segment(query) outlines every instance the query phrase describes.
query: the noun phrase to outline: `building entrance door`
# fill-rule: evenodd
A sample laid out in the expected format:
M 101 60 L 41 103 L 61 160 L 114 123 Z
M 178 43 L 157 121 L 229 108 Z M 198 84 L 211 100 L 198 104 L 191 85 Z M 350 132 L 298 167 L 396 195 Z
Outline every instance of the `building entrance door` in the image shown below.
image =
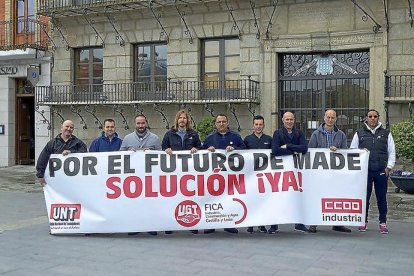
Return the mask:
M 331 108 L 337 111 L 337 125 L 347 136 L 349 142 L 352 138 L 354 133 L 362 125 L 369 103 L 369 51 L 347 52 L 299 54 L 284 54 L 280 56 L 279 71 L 279 85 L 278 106 L 280 123 L 284 111 L 294 111 L 296 121 L 295 126 L 303 131 L 308 140 L 313 132 L 322 122 L 325 110 Z
M 33 164 L 35 159 L 34 152 L 35 139 L 34 132 L 34 91 L 33 87 L 28 86 L 25 80 L 18 79 L 16 82 L 16 128 L 16 164 L 23 165 Z

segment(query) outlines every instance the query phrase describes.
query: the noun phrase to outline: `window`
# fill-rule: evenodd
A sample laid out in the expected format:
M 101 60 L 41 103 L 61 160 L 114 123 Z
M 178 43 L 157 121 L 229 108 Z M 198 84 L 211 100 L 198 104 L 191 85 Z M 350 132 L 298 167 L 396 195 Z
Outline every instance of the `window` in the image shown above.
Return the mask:
M 221 96 L 229 97 L 228 92 L 233 88 L 232 96 L 236 96 L 237 90 L 239 86 L 240 72 L 240 53 L 239 38 L 221 38 L 219 39 L 208 39 L 203 41 L 202 48 L 202 79 L 204 82 L 204 89 L 206 89 L 205 93 L 202 97 Z M 214 90 L 217 92 L 208 91 L 206 90 Z
M 76 93 L 80 95 L 81 99 L 93 99 L 98 98 L 102 90 L 103 74 L 103 52 L 102 48 L 82 48 L 78 49 L 75 49 L 75 77 Z
M 34 33 L 35 28 L 34 5 L 34 1 L 36 0 L 16 0 L 16 18 L 17 18 L 16 22 L 17 26 L 16 31 L 18 34 L 25 33 Z
M 168 95 L 167 86 L 167 45 L 159 43 L 157 44 L 140 44 L 135 46 L 135 73 L 134 80 L 136 83 L 135 89 L 141 99 L 156 99 L 160 100 L 175 97 L 172 95 Z

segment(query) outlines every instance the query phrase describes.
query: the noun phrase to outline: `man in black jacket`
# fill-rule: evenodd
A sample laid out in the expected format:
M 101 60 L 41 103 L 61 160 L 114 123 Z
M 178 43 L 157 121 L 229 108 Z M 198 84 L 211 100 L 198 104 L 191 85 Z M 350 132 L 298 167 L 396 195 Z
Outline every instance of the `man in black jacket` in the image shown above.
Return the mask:
M 162 149 L 168 154 L 172 154 L 174 151 L 189 150 L 194 154 L 201 146 L 201 141 L 197 132 L 192 128 L 189 115 L 185 110 L 181 110 L 176 113 L 174 124 L 170 130 L 165 133 L 162 143 Z M 194 234 L 198 234 L 198 230 L 189 230 Z M 171 234 L 173 231 L 165 231 L 166 234 Z
M 306 154 L 308 149 L 308 144 L 304 135 L 302 131 L 294 127 L 295 118 L 293 112 L 285 112 L 282 118 L 283 126 L 279 129 L 274 132 L 272 142 L 272 154 L 276 156 L 290 155 L 299 154 Z M 309 230 L 302 224 L 295 224 L 295 230 L 301 232 L 308 232 Z M 278 231 L 278 225 L 272 225 L 268 231 L 269 234 L 273 234 Z
M 44 174 L 51 154 L 61 154 L 65 156 L 71 153 L 80 153 L 87 152 L 87 147 L 85 143 L 78 138 L 72 134 L 74 129 L 74 124 L 71 120 L 67 120 L 62 123 L 61 129 L 61 133 L 54 138 L 48 142 L 42 151 L 37 161 L 36 169 L 37 171 L 36 176 L 39 182 L 42 186 L 46 185 Z

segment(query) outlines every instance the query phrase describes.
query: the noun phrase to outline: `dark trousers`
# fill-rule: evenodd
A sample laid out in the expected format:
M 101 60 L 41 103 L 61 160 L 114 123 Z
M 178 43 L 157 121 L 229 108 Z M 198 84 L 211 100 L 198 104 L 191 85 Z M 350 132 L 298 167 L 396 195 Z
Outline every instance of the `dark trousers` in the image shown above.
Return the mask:
M 365 219 L 368 223 L 368 216 L 369 204 L 372 192 L 374 186 L 376 196 L 379 213 L 379 223 L 386 223 L 387 219 L 386 218 L 388 209 L 387 206 L 387 201 L 386 197 L 388 185 L 388 177 L 383 170 L 375 171 L 370 171 L 369 169 L 368 173 L 367 188 L 366 211 L 366 217 Z

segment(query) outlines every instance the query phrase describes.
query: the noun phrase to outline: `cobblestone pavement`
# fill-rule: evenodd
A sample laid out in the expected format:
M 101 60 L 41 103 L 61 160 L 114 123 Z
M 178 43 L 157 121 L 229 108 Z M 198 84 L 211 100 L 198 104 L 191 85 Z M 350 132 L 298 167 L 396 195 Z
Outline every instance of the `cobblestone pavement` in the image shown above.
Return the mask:
M 411 275 L 414 267 L 414 244 L 412 236 L 414 232 L 414 195 L 402 193 L 396 194 L 391 184 L 389 191 L 389 219 L 390 235 L 382 235 L 377 232 L 377 217 L 375 199 L 372 199 L 371 221 L 367 233 L 361 233 L 354 229 L 352 233 L 346 234 L 331 231 L 330 227 L 318 227 L 319 232 L 315 234 L 303 234 L 292 231 L 292 225 L 281 225 L 281 231 L 274 235 L 256 233 L 248 234 L 244 228 L 236 235 L 229 234 L 220 230 L 210 235 L 193 235 L 187 231 L 178 231 L 171 235 L 160 234 L 154 237 L 144 233 L 134 236 L 123 234 L 69 235 L 52 236 L 48 234 L 48 224 L 44 199 L 41 187 L 35 181 L 34 166 L 16 166 L 9 168 L 0 168 L 0 275 L 140 275 L 144 274 L 161 275 L 310 275 Z

